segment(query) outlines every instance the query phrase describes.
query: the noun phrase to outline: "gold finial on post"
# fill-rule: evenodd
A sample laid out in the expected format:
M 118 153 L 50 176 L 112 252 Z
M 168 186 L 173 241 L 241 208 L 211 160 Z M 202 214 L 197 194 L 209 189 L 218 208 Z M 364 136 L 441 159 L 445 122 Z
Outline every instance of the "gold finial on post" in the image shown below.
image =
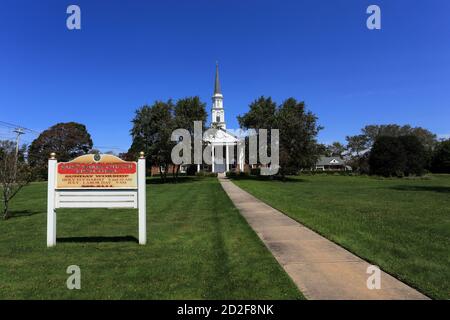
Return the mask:
M 52 152 L 51 154 L 50 152 L 50 159 L 54 160 L 55 158 L 56 160 L 56 153 Z
M 142 150 L 140 153 L 140 158 L 145 158 L 144 153 Z

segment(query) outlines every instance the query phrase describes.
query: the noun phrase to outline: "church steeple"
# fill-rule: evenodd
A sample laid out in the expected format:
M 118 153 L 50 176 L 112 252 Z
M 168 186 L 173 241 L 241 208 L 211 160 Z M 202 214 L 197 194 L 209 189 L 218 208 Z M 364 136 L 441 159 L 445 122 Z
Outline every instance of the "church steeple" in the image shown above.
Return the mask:
M 219 74 L 218 63 L 216 63 L 215 85 L 214 86 L 214 94 L 212 98 L 213 105 L 212 106 L 211 114 L 212 118 L 211 123 L 213 127 L 226 129 L 225 118 L 224 119 L 223 98 L 219 78 Z
M 215 81 L 214 94 L 221 94 L 221 90 L 219 78 L 219 74 L 218 63 L 216 63 L 216 70 Z

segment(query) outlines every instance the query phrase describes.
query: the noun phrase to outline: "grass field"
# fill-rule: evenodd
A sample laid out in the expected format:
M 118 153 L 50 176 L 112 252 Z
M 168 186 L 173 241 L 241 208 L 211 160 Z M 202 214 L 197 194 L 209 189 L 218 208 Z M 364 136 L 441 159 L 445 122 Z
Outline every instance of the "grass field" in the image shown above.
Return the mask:
M 35 183 L 22 190 L 12 204 L 15 217 L 0 223 L 0 299 L 242 299 L 302 299 L 296 287 L 233 206 L 215 178 L 204 178 L 196 180 L 183 179 L 179 184 L 159 184 L 154 180 L 147 186 L 148 244 L 144 246 L 137 245 L 137 210 L 97 209 L 84 209 L 60 210 L 58 214 L 58 240 L 56 248 L 46 249 L 46 183 Z M 66 285 L 66 268 L 73 264 L 81 267 L 81 290 L 67 290 Z
M 433 298 L 450 299 L 450 175 L 439 175 L 431 176 L 427 179 L 380 179 L 368 177 L 355 177 L 322 175 L 294 177 L 287 182 L 275 181 L 264 181 L 248 179 L 234 180 L 236 184 L 245 189 L 262 200 L 360 256 L 370 261 Z

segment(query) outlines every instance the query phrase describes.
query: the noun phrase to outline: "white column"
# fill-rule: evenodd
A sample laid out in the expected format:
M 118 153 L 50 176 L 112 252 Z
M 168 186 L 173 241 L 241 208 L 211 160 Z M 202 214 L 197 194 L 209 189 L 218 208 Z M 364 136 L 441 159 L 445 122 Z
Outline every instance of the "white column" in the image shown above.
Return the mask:
M 244 170 L 244 153 L 243 155 L 244 151 L 243 148 L 238 146 L 238 157 L 239 169 L 242 173 Z
M 56 246 L 56 223 L 55 200 L 56 174 L 57 162 L 55 157 L 55 153 L 52 153 L 50 158 L 48 161 L 48 180 L 47 203 L 47 247 L 51 247 Z
M 215 145 L 211 144 L 211 154 L 212 154 L 211 158 L 212 168 L 212 172 L 214 172 L 214 168 L 215 166 L 214 161 L 215 163 L 214 158 L 214 146 Z
M 226 172 L 230 171 L 229 170 L 229 164 L 230 166 L 229 159 L 229 146 L 227 145 L 225 145 L 226 151 Z
M 200 170 L 200 164 L 197 164 L 197 172 L 201 171 Z
M 146 160 L 142 151 L 138 160 L 138 214 L 139 236 L 139 244 L 145 245 L 147 240 L 146 223 Z

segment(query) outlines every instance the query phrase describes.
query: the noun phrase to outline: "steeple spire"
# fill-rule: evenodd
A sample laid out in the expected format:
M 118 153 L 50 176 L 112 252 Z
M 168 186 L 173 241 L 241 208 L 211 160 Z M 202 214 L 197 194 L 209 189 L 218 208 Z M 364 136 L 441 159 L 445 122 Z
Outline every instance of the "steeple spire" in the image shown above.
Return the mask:
M 216 70 L 215 81 L 214 94 L 221 94 L 221 90 L 219 78 L 219 75 L 218 62 L 216 62 Z
M 213 103 L 211 112 L 212 120 L 211 122 L 214 127 L 226 129 L 226 128 L 223 105 L 223 96 L 221 92 L 219 77 L 218 63 L 216 61 L 216 72 L 215 79 L 214 94 L 212 98 Z

